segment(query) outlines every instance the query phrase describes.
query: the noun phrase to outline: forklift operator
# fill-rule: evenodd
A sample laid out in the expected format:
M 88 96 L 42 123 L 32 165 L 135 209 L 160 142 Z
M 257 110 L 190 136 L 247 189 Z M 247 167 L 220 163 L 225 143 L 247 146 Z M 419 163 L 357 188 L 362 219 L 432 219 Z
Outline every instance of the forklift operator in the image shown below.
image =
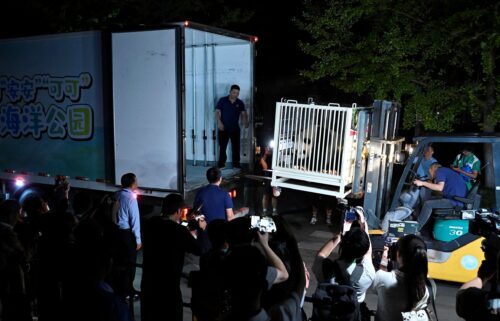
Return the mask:
M 465 182 L 459 174 L 451 169 L 443 167 L 437 162 L 430 165 L 429 172 L 430 177 L 434 182 L 418 180 L 414 180 L 414 184 L 419 187 L 423 186 L 434 191 L 442 192 L 442 197 L 435 199 L 429 199 L 424 202 L 420 213 L 417 218 L 419 225 L 419 230 L 421 230 L 431 216 L 433 209 L 442 208 L 452 208 L 456 206 L 463 206 L 463 204 L 453 199 L 455 196 L 462 197 L 466 197 L 467 190 Z

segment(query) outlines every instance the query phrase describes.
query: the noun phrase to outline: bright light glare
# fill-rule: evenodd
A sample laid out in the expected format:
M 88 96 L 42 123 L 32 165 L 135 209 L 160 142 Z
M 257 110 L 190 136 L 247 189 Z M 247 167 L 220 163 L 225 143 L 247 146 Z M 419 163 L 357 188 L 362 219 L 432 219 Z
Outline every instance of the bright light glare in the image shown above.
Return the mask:
M 23 187 L 25 184 L 25 183 L 24 179 L 20 178 L 17 178 L 15 181 L 15 186 L 19 188 Z
M 275 146 L 275 144 L 274 140 L 271 140 L 269 143 L 269 147 L 272 148 L 276 147 Z
M 137 199 L 138 195 L 138 193 L 136 192 L 133 193 L 133 198 L 136 199 Z

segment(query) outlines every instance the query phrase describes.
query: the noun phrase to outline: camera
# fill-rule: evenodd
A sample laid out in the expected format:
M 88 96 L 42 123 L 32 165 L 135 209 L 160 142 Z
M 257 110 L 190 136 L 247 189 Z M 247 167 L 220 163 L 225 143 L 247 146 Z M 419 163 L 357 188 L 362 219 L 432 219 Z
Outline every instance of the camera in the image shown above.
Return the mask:
M 262 233 L 271 233 L 276 232 L 276 226 L 274 220 L 270 217 L 250 216 L 251 219 L 250 224 L 250 229 L 254 229 L 257 230 Z
M 358 219 L 358 217 L 354 209 L 350 208 L 349 210 L 345 212 L 345 221 L 350 222 L 352 222 Z
M 497 255 L 500 250 L 500 216 L 498 213 L 494 213 L 484 210 L 480 210 L 476 212 L 474 220 L 470 221 L 469 226 L 469 233 L 483 237 L 484 237 L 481 247 L 485 255 L 485 260 L 495 264 L 496 267 L 496 261 Z
M 398 247 L 397 243 L 400 238 L 407 235 L 412 234 L 416 234 L 418 229 L 418 222 L 412 221 L 399 221 L 389 221 L 387 234 L 385 238 L 385 246 L 389 248 L 387 257 L 389 261 L 388 264 L 388 271 L 397 268 L 397 255 Z
M 181 222 L 181 225 L 187 227 L 190 231 L 194 231 L 199 229 L 199 223 L 201 220 L 205 220 L 205 216 L 201 213 L 201 207 L 203 206 L 201 206 L 197 208 L 190 208 L 187 215 L 186 216 L 186 221 Z
M 479 273 L 488 274 L 497 271 L 497 256 L 500 251 L 500 218 L 499 214 L 484 210 L 480 210 L 475 213 L 475 217 L 469 224 L 469 233 L 483 237 L 481 248 L 484 253 L 485 259 L 481 265 Z

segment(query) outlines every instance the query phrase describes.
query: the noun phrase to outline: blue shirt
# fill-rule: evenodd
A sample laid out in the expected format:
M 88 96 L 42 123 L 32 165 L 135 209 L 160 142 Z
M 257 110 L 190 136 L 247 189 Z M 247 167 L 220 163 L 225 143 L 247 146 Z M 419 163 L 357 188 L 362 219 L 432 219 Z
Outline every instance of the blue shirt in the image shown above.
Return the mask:
M 458 206 L 462 206 L 464 205 L 460 202 L 453 200 L 453 196 L 465 197 L 467 193 L 467 188 L 465 182 L 460 175 L 456 172 L 449 168 L 442 167 L 437 169 L 436 174 L 436 183 L 444 182 L 443 195 L 446 198 L 452 200 L 453 203 Z
M 118 203 L 117 222 L 119 229 L 126 230 L 130 229 L 135 236 L 137 245 L 141 243 L 140 226 L 140 216 L 137 199 L 133 192 L 129 189 L 123 189 L 115 193 L 115 199 Z
M 201 206 L 201 212 L 205 217 L 207 224 L 216 219 L 227 219 L 226 214 L 226 209 L 232 208 L 233 204 L 229 194 L 218 186 L 213 184 L 209 184 L 198 191 L 195 197 L 194 208 L 197 208 Z
M 417 170 L 417 175 L 419 178 L 420 179 L 425 179 L 429 177 L 429 171 L 430 165 L 438 161 L 432 157 L 430 159 L 426 160 L 425 158 L 423 159 L 422 160 Z
M 228 132 L 234 132 L 240 130 L 239 125 L 239 121 L 240 113 L 245 111 L 244 103 L 238 98 L 233 104 L 229 99 L 229 95 L 220 99 L 217 104 L 216 109 L 220 110 L 221 116 L 221 120 L 224 126 L 224 130 Z

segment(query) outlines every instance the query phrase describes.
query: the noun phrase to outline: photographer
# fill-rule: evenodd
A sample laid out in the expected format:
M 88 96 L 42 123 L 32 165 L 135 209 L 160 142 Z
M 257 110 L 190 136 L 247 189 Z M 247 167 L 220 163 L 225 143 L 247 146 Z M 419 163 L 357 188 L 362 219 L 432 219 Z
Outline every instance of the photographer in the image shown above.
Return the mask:
M 288 235 L 286 244 L 289 252 L 290 271 L 286 273 L 286 277 L 293 276 L 287 284 L 287 294 L 283 293 L 282 300 L 267 307 L 262 306 L 262 295 L 270 289 L 269 264 L 277 269 L 286 271 L 285 266 L 281 260 L 269 246 L 269 233 L 258 233 L 257 237 L 261 250 L 254 246 L 243 244 L 236 246 L 230 245 L 230 251 L 224 263 L 225 284 L 228 290 L 230 311 L 225 319 L 229 321 L 262 320 L 299 320 L 302 314 L 301 307 L 301 299 L 304 293 L 305 282 L 306 282 L 303 262 L 296 241 L 292 235 Z M 239 220 L 244 218 L 236 218 L 227 225 L 232 225 Z M 279 230 L 281 224 L 277 224 Z
M 488 243 L 498 242 L 498 237 L 494 235 L 486 239 L 485 248 L 485 254 L 486 260 L 483 261 L 478 271 L 477 277 L 462 285 L 456 296 L 456 311 L 458 315 L 466 320 L 482 320 L 486 321 L 499 319 L 500 311 L 499 301 L 498 281 L 500 278 L 500 255 L 497 254 L 498 249 L 493 250 L 494 253 L 487 253 Z M 495 256 L 496 253 L 496 257 L 492 258 L 491 256 Z
M 375 276 L 375 270 L 372 261 L 372 252 L 370 239 L 368 233 L 368 227 L 361 207 L 358 207 L 353 210 L 356 215 L 354 222 L 346 213 L 343 235 L 336 234 L 331 240 L 327 241 L 319 251 L 313 265 L 313 271 L 319 283 L 329 282 L 332 283 L 339 283 L 335 276 L 334 269 L 336 264 L 342 273 L 342 279 L 350 279 L 352 286 L 356 291 L 357 299 L 359 303 L 364 302 L 367 290 L 370 288 Z M 333 261 L 328 258 L 337 246 L 339 247 L 339 258 Z M 367 317 L 367 308 L 363 307 L 360 311 Z
M 143 272 L 141 286 L 142 291 L 141 298 L 141 317 L 143 321 L 165 319 L 182 321 L 183 309 L 182 294 L 180 288 L 180 280 L 186 252 L 200 255 L 200 249 L 196 241 L 187 228 L 179 224 L 184 204 L 182 196 L 178 194 L 169 194 L 163 199 L 161 216 L 153 217 L 146 222 L 144 232 Z M 200 227 L 205 229 L 206 221 L 199 221 Z
M 402 312 L 424 310 L 429 314 L 429 303 L 430 299 L 429 282 L 427 278 L 428 270 L 428 265 L 426 247 L 425 243 L 420 237 L 410 234 L 399 239 L 397 243 L 396 258 L 398 268 L 389 272 L 383 270 L 382 268 L 376 273 L 373 288 L 378 297 L 376 317 L 376 320 L 403 320 Z

